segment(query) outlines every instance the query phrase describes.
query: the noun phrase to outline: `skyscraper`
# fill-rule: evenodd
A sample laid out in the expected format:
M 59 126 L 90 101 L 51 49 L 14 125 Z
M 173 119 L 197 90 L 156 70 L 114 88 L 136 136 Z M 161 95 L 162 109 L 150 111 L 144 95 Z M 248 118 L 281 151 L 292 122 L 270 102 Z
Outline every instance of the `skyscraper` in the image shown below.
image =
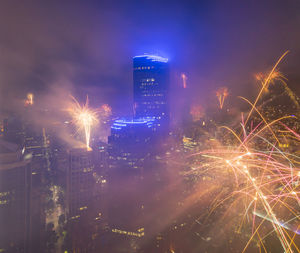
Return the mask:
M 146 55 L 135 56 L 133 59 L 133 70 L 134 92 L 134 99 L 135 117 L 139 118 L 142 117 L 152 117 L 156 119 L 156 126 L 163 130 L 168 130 L 170 116 L 169 107 L 168 91 L 169 87 L 169 68 L 168 59 L 159 56 L 144 54 Z
M 144 172 L 148 170 L 146 167 L 153 154 L 153 140 L 155 120 L 152 118 L 138 118 L 134 119 L 122 119 L 116 120 L 111 128 L 111 135 L 108 140 L 109 166 L 108 180 L 109 194 L 109 222 L 110 230 L 113 234 L 113 245 L 110 247 L 116 247 L 115 251 L 121 252 L 121 248 L 126 252 L 137 252 L 145 236 L 145 228 L 143 220 L 145 213 L 145 202 L 146 198 L 144 186 Z
M 92 150 L 87 151 L 86 148 L 75 148 L 69 151 L 69 166 L 67 176 L 67 230 L 68 236 L 66 245 L 67 251 L 78 252 L 99 252 L 99 244 L 102 239 L 100 235 L 103 231 L 104 227 L 106 223 L 103 216 L 103 211 L 105 208 L 104 203 L 100 203 L 104 200 L 103 191 L 107 181 L 102 176 L 96 173 L 95 168 L 95 155 Z M 96 161 L 100 161 L 97 157 Z
M 24 156 L 24 150 L 19 149 L 18 145 L 1 140 L 0 141 L 0 222 L 1 226 L 0 233 L 0 252 L 31 252 L 29 248 L 31 218 L 30 220 L 30 214 L 31 174 L 31 161 L 30 157 Z
M 142 167 L 142 165 L 147 156 L 149 156 L 152 145 L 151 141 L 152 141 L 153 134 L 155 121 L 151 118 L 141 118 L 137 119 L 124 120 L 122 119 L 116 120 L 111 128 L 111 135 L 108 139 L 109 145 L 110 163 L 110 167 L 120 167 L 124 171 L 125 169 L 129 169 L 129 171 L 139 171 Z
M 90 249 L 91 232 L 92 228 L 89 223 L 89 215 L 91 203 L 93 196 L 93 185 L 94 187 L 93 173 L 92 152 L 85 149 L 70 149 L 69 156 L 69 167 L 67 175 L 67 210 L 68 228 L 70 248 L 69 250 L 81 252 Z

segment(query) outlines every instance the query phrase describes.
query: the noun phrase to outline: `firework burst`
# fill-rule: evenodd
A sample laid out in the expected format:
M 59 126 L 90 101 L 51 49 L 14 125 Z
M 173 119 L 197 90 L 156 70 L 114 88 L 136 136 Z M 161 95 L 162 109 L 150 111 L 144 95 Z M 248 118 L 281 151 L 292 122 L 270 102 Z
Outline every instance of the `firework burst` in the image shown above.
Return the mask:
M 229 95 L 228 90 L 226 87 L 222 87 L 218 89 L 216 93 L 217 99 L 218 97 L 219 105 L 220 109 L 222 109 L 224 104 L 224 102 L 227 96 Z
M 69 111 L 73 119 L 73 123 L 77 126 L 78 130 L 78 131 L 83 130 L 84 130 L 86 145 L 87 150 L 91 150 L 90 145 L 91 130 L 93 125 L 98 121 L 97 115 L 97 111 L 93 110 L 89 107 L 89 101 L 87 96 L 86 101 L 82 106 L 81 106 L 77 100 L 73 97 L 72 98 L 72 105 L 69 109 L 68 111 Z
M 25 99 L 25 104 L 26 106 L 30 106 L 34 104 L 34 95 L 32 93 L 28 93 L 27 96 L 26 101 Z
M 217 148 L 202 151 L 193 155 L 199 168 L 188 173 L 211 175 L 212 178 L 217 178 L 221 175 L 220 185 L 224 185 L 222 191 L 213 199 L 208 216 L 212 215 L 218 208 L 228 202 L 227 214 L 234 209 L 241 214 L 241 222 L 235 226 L 236 232 L 240 232 L 243 226 L 250 227 L 251 235 L 242 252 L 246 251 L 251 242 L 256 241 L 260 250 L 267 252 L 265 238 L 275 233 L 285 253 L 300 252 L 295 240 L 300 233 L 299 227 L 300 197 L 300 158 L 291 150 L 281 150 L 280 139 L 284 131 L 284 139 L 289 141 L 295 148 L 300 146 L 300 136 L 288 126 L 287 122 L 297 118 L 292 115 L 287 115 L 270 122 L 266 120 L 256 106 L 263 92 L 270 84 L 275 79 L 283 80 L 283 75 L 276 71 L 276 67 L 286 54 L 286 52 L 276 64 L 268 76 L 264 78 L 262 87 L 254 103 L 245 99 L 251 107 L 246 120 L 241 119 L 240 128 L 233 129 L 226 126 L 220 127 L 230 133 L 219 139 Z M 260 122 L 254 127 L 247 124 L 255 112 L 260 118 Z M 228 187 L 229 191 L 223 191 L 225 181 Z M 221 90 L 217 95 L 224 96 Z M 220 108 L 224 101 L 220 100 Z

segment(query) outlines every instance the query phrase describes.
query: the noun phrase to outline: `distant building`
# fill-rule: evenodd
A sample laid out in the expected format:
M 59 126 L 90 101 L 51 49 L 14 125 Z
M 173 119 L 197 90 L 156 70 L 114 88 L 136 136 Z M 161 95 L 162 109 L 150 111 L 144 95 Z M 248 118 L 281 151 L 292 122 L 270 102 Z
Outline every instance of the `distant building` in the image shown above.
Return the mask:
M 4 140 L 17 144 L 21 147 L 24 143 L 25 134 L 24 132 L 22 119 L 21 118 L 16 116 L 12 116 L 3 120 L 3 136 Z
M 156 119 L 155 123 L 160 129 L 168 131 L 170 119 L 169 98 L 169 70 L 168 59 L 159 56 L 144 54 L 146 55 L 135 56 L 133 59 L 133 71 L 134 93 L 134 101 L 135 117 L 139 118 L 142 117 L 152 117 Z
M 24 152 L 18 148 L 16 144 L 9 143 L 1 140 L 0 143 L 0 222 L 1 226 L 0 233 L 0 252 L 14 252 L 18 253 L 31 252 L 30 248 L 31 226 L 30 205 L 31 207 L 31 166 L 29 157 L 24 159 Z

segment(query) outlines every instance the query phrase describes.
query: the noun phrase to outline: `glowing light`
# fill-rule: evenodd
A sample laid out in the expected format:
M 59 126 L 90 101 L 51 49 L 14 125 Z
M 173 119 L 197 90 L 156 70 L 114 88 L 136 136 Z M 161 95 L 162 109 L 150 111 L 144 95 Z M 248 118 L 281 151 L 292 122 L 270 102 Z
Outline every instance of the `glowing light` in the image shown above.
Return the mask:
M 35 104 L 34 103 L 34 95 L 32 93 L 28 93 L 27 95 L 27 99 L 25 100 L 25 104 L 26 106 L 31 105 Z
M 89 108 L 88 103 L 88 96 L 86 99 L 86 103 L 81 106 L 78 102 L 73 96 L 72 98 L 73 102 L 71 107 L 68 110 L 70 113 L 73 119 L 73 123 L 78 127 L 78 130 L 83 129 L 85 134 L 85 136 L 86 146 L 87 150 L 91 150 L 90 145 L 91 129 L 94 124 L 98 121 L 97 116 L 97 112 Z
M 154 55 L 145 54 L 143 55 L 136 56 L 133 58 L 147 58 L 145 59 L 150 60 L 154 62 L 164 62 L 164 63 L 168 62 L 168 59 L 160 56 Z
M 187 76 L 183 73 L 182 72 L 181 76 L 183 84 L 183 87 L 184 89 L 187 88 Z
M 190 113 L 192 117 L 193 122 L 194 121 L 198 121 L 202 118 L 204 117 L 204 108 L 200 105 L 192 105 L 190 109 Z M 204 120 L 202 124 L 204 127 L 205 123 Z
M 110 116 L 111 116 L 112 112 L 112 108 L 107 104 L 105 104 L 101 106 L 99 111 L 101 112 L 101 117 L 105 117 L 106 118 Z
M 222 87 L 218 89 L 216 93 L 217 99 L 218 97 L 219 105 L 220 109 L 222 109 L 224 104 L 224 102 L 227 96 L 229 95 L 228 90 L 226 87 Z
M 263 78 L 263 85 L 253 104 L 245 99 L 251 107 L 245 121 L 243 117 L 238 127 L 232 127 L 222 126 L 222 128 L 228 130 L 231 135 L 226 135 L 220 139 L 216 137 L 216 146 L 210 149 L 199 151 L 194 156 L 200 155 L 193 164 L 193 168 L 201 168 L 201 170 L 191 170 L 191 173 L 199 173 L 201 176 L 203 171 L 212 178 L 217 178 L 221 174 L 222 178 L 219 183 L 226 182 L 226 185 L 231 184 L 233 190 L 229 190 L 225 194 L 221 191 L 213 201 L 209 216 L 220 206 L 224 207 L 227 200 L 231 202 L 228 208 L 228 214 L 231 207 L 236 207 L 235 211 L 239 211 L 244 218 L 239 225 L 239 231 L 249 220 L 252 227 L 252 233 L 242 252 L 246 252 L 251 242 L 257 239 L 260 247 L 265 247 L 264 242 L 264 238 L 268 236 L 262 228 L 262 221 L 258 222 L 254 219 L 257 216 L 270 221 L 276 235 L 285 253 L 299 252 L 298 245 L 294 240 L 294 236 L 300 232 L 290 224 L 282 222 L 283 218 L 293 219 L 299 221 L 297 214 L 299 211 L 298 185 L 300 174 L 300 156 L 286 149 L 292 147 L 292 143 L 295 143 L 295 148 L 300 142 L 300 135 L 286 125 L 283 121 L 295 119 L 295 117 L 289 116 L 283 116 L 271 122 L 267 122 L 263 115 L 256 106 L 258 101 L 261 97 L 264 90 L 274 81 L 279 79 L 283 79 L 283 75 L 276 70 L 279 63 L 287 53 L 287 52 L 281 56 L 272 69 L 270 73 Z M 261 119 L 261 121 L 256 127 L 251 121 L 251 126 L 247 125 L 249 119 L 251 119 L 254 110 Z M 284 146 L 286 151 L 282 151 L 278 140 L 279 136 L 283 136 L 282 127 L 285 127 L 284 136 L 285 141 L 291 145 Z M 220 108 L 222 108 L 226 94 L 222 99 L 222 91 L 217 94 L 220 104 Z M 257 213 L 257 208 L 261 209 L 268 215 L 261 215 Z M 292 237 L 285 229 L 292 231 L 295 235 Z M 251 209 L 252 213 L 252 221 L 249 215 Z M 218 189 L 223 187 L 213 187 Z M 237 215 L 235 212 L 231 215 Z M 269 251 L 264 248 L 265 252 Z

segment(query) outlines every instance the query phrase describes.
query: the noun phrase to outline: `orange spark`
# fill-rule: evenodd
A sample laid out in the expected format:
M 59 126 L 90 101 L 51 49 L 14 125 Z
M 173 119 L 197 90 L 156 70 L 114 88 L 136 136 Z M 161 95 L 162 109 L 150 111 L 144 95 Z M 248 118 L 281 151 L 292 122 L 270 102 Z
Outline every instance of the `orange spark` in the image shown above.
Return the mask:
M 228 89 L 226 87 L 222 87 L 218 89 L 216 93 L 217 99 L 218 97 L 219 105 L 220 109 L 222 109 L 224 104 L 224 102 L 226 98 L 229 94 Z
M 78 128 L 78 130 L 83 129 L 85 134 L 86 146 L 87 150 L 91 150 L 90 145 L 91 127 L 98 121 L 97 116 L 97 112 L 93 110 L 88 107 L 88 96 L 86 99 L 86 103 L 81 106 L 77 100 L 73 97 L 72 98 L 73 102 L 72 107 L 68 110 L 70 113 L 73 119 L 73 121 Z
M 183 73 L 182 72 L 181 76 L 183 83 L 183 87 L 184 89 L 187 88 L 187 81 L 186 83 L 187 79 L 187 76 Z

